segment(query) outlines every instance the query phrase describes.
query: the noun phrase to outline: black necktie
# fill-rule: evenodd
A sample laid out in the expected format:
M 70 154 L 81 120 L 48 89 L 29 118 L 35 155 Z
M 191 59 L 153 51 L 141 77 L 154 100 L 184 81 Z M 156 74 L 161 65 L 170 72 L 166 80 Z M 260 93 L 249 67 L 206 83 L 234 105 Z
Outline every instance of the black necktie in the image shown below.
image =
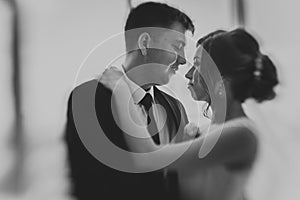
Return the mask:
M 148 93 L 147 92 L 143 99 L 138 103 L 141 105 L 143 105 L 146 111 L 147 115 L 147 121 L 148 125 L 147 128 L 150 133 L 152 136 L 153 141 L 157 144 L 160 144 L 159 136 L 153 114 L 153 109 L 150 109 L 151 105 L 153 104 L 153 100 L 152 96 Z M 173 171 L 165 171 L 164 177 L 166 181 L 165 182 L 166 189 L 168 194 L 168 198 L 173 199 L 178 199 L 179 195 L 178 191 L 178 176 L 177 172 Z M 151 123 L 151 121 L 153 118 L 153 123 Z M 156 126 L 151 126 L 151 125 L 155 125 Z M 156 133 L 155 135 L 152 133 Z
M 147 115 L 147 128 L 149 132 L 152 137 L 152 138 L 156 144 L 160 144 L 159 136 L 158 131 L 158 129 L 154 118 L 153 109 L 150 109 L 153 102 L 152 96 L 148 93 L 147 92 L 143 99 L 138 103 L 142 105 L 143 105 L 146 111 Z

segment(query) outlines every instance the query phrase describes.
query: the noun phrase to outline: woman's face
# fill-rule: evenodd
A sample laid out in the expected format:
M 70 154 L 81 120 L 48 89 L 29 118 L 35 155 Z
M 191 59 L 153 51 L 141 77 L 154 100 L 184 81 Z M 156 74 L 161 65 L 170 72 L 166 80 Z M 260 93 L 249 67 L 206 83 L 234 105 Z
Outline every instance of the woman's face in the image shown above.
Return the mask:
M 185 76 L 189 81 L 188 85 L 188 89 L 189 89 L 193 98 L 198 101 L 209 101 L 209 95 L 208 88 L 204 80 L 203 75 L 204 77 L 203 70 L 200 69 L 204 67 L 201 65 L 202 48 L 198 48 L 194 57 L 194 61 L 193 65 L 188 72 L 187 72 Z M 202 74 L 201 72 L 202 70 Z

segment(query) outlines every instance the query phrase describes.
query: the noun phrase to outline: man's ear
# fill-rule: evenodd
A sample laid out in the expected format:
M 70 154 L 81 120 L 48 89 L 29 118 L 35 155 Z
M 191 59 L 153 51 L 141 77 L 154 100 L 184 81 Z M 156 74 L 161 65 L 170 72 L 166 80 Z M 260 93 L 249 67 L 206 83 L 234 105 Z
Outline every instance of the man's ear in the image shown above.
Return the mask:
M 143 56 L 146 56 L 147 54 L 147 49 L 149 46 L 150 41 L 151 39 L 150 35 L 146 32 L 145 32 L 141 34 L 138 39 L 138 47 L 140 50 Z

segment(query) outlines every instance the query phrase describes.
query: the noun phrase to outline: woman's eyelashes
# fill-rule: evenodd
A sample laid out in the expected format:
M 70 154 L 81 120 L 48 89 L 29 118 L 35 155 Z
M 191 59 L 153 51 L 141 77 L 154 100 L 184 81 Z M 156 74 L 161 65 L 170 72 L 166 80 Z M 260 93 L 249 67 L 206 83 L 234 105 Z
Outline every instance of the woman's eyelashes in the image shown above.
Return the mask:
M 200 71 L 200 65 L 196 63 L 195 62 L 193 66 L 195 73 L 200 73 L 198 74 L 202 73 Z
M 195 69 L 200 68 L 200 63 L 201 65 L 200 60 L 199 58 L 194 58 L 193 62 L 194 60 L 194 67 L 197 68 Z

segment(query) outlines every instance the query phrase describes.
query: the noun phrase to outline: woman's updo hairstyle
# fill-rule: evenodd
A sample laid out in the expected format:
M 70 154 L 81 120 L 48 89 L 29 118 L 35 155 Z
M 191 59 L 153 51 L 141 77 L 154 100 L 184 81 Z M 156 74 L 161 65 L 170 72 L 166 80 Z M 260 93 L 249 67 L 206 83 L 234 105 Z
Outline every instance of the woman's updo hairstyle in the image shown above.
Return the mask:
M 273 63 L 268 56 L 261 53 L 260 50 L 259 45 L 255 38 L 243 29 L 236 29 L 229 32 L 221 30 L 215 31 L 202 38 L 198 41 L 197 45 L 202 45 L 205 50 L 206 50 L 217 66 L 222 76 L 230 80 L 231 88 L 232 89 L 234 98 L 242 102 L 249 98 L 252 98 L 259 102 L 272 99 L 276 96 L 274 88 L 278 83 L 278 81 L 276 69 Z

